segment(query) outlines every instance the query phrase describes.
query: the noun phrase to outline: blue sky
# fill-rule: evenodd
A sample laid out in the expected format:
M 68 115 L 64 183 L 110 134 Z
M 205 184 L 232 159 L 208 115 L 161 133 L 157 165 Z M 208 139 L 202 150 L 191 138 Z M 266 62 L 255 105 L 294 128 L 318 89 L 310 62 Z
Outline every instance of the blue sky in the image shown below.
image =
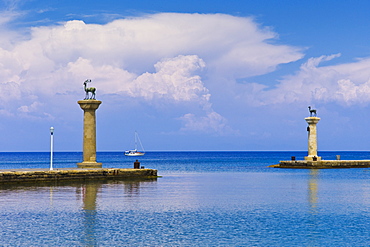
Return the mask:
M 49 127 L 55 127 L 55 151 L 82 151 L 82 111 L 76 102 L 84 97 L 82 83 L 88 78 L 92 80 L 90 86 L 97 87 L 97 99 L 104 101 L 97 112 L 97 151 L 123 151 L 133 146 L 134 130 L 138 131 L 146 151 L 168 150 L 307 150 L 306 118 L 309 104 L 316 109 L 321 120 L 318 125 L 318 150 L 370 150 L 370 117 L 370 38 L 368 28 L 370 3 L 364 1 L 196 1 L 34 1 L 0 1 L 0 111 L 1 151 L 47 151 L 49 147 Z

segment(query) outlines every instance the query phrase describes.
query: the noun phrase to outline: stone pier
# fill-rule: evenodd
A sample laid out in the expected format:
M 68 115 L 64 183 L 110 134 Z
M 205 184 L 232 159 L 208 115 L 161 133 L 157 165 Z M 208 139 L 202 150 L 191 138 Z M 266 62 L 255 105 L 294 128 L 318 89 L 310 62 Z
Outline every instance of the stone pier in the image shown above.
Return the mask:
M 103 164 L 96 161 L 96 119 L 95 112 L 99 106 L 103 102 L 93 99 L 89 99 L 87 100 L 83 100 L 77 101 L 84 113 L 83 142 L 83 163 L 77 163 L 77 167 L 82 168 L 101 168 Z
M 322 158 L 317 155 L 317 133 L 316 126 L 317 124 L 320 120 L 320 118 L 316 117 L 309 117 L 305 118 L 306 121 L 309 125 L 307 129 L 308 133 L 308 156 L 305 156 L 304 158 L 305 160 L 314 161 L 318 161 Z
M 153 169 L 139 169 L 117 168 L 58 168 L 53 170 L 45 169 L 0 169 L 0 184 L 7 182 L 14 182 L 21 183 L 26 182 L 49 181 L 61 181 L 84 180 L 109 179 L 134 179 L 157 178 L 157 170 Z

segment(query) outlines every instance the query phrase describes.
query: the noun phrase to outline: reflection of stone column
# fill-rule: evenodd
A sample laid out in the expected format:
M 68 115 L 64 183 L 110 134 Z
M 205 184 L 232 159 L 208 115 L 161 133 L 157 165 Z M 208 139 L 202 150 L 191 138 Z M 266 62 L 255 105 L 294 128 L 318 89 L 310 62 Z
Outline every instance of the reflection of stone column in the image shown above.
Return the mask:
M 96 210 L 96 203 L 98 191 L 100 187 L 100 184 L 96 183 L 86 183 L 84 187 L 83 188 L 83 209 L 85 210 L 89 210 L 93 211 Z
M 317 154 L 317 137 L 316 124 L 319 122 L 320 118 L 316 117 L 308 117 L 306 118 L 305 119 L 308 124 L 309 124 L 308 129 L 308 156 L 305 156 L 305 160 L 321 160 L 321 157 L 318 157 Z
M 100 188 L 101 184 L 99 183 L 86 183 L 83 188 L 83 208 L 84 216 L 83 220 L 84 232 L 85 233 L 84 238 L 85 243 L 82 245 L 87 246 L 98 246 L 96 241 L 97 237 L 96 228 L 97 230 L 97 216 L 96 218 L 97 210 L 96 211 L 97 203 L 97 199 L 98 191 Z
M 84 125 L 83 148 L 83 163 L 77 163 L 77 166 L 81 168 L 101 168 L 103 163 L 97 163 L 96 160 L 96 121 L 95 112 L 99 106 L 103 102 L 96 100 L 82 100 L 77 102 L 84 111 Z
M 321 231 L 319 230 L 320 226 L 319 222 L 320 222 L 319 218 L 321 218 L 319 211 L 318 202 L 319 204 L 319 170 L 317 169 L 310 169 L 310 171 L 308 183 L 308 195 L 309 211 L 308 218 L 310 223 L 308 224 L 309 226 L 307 229 L 307 234 L 309 237 L 307 238 L 308 244 L 308 246 L 320 246 L 320 239 L 316 233 Z
M 310 169 L 310 175 L 308 187 L 309 189 L 309 201 L 312 211 L 315 207 L 316 208 L 318 201 L 318 170 L 316 169 Z

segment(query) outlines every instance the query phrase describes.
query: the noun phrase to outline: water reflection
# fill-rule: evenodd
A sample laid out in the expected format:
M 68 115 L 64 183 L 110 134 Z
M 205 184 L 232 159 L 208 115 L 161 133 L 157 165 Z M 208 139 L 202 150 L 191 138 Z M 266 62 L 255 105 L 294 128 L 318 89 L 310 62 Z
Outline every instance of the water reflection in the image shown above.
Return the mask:
M 140 193 L 140 182 L 134 181 L 126 184 L 125 185 L 124 190 L 126 195 L 127 194 L 129 196 L 139 195 Z
M 101 187 L 101 183 L 88 183 L 82 185 L 83 211 L 83 225 L 84 235 L 83 244 L 87 246 L 97 246 L 96 239 L 96 222 L 97 224 L 96 213 L 97 215 L 96 209 L 97 205 L 96 204 L 97 196 L 98 192 Z M 77 189 L 77 194 L 79 191 Z
M 309 202 L 311 213 L 316 214 L 317 214 L 318 195 L 318 180 L 319 170 L 317 169 L 310 169 L 310 171 L 308 185 Z
M 310 234 L 308 235 L 309 237 L 309 246 L 318 246 L 319 241 L 318 236 L 320 231 L 318 229 L 318 214 L 319 216 L 318 207 L 318 182 L 319 170 L 317 169 L 310 169 L 308 184 L 308 191 L 309 213 L 309 220 L 308 224 L 309 228 L 308 227 Z
M 21 193 L 24 195 L 29 195 L 31 199 L 36 197 L 35 194 L 41 196 L 45 194 L 48 198 L 49 204 L 47 207 L 53 212 L 59 212 L 61 206 L 71 204 L 65 204 L 65 200 L 68 199 L 73 191 L 76 197 L 76 201 L 81 203 L 79 216 L 81 217 L 76 221 L 81 223 L 79 238 L 82 246 L 98 246 L 99 229 L 103 228 L 99 224 L 99 199 L 101 200 L 100 196 L 114 188 L 123 191 L 117 196 L 124 195 L 130 197 L 139 197 L 143 184 L 156 182 L 157 178 L 153 178 L 149 179 L 121 180 L 105 180 L 83 181 L 42 181 L 35 183 L 14 184 L 10 183 L 6 184 L 0 184 L 0 194 L 4 195 L 12 195 L 15 193 Z
M 50 207 L 54 206 L 53 205 L 53 187 L 50 187 L 49 190 L 49 199 Z
M 88 246 L 97 246 L 97 230 L 98 226 L 97 211 L 98 208 L 97 203 L 97 198 L 104 184 L 117 184 L 123 184 L 125 194 L 130 196 L 139 195 L 140 191 L 140 187 L 142 183 L 150 181 L 151 182 L 156 181 L 156 178 L 152 179 L 139 180 L 119 181 L 109 181 L 111 182 L 103 181 L 98 181 L 85 183 L 81 184 L 81 188 L 77 188 L 76 193 L 78 197 L 82 190 L 83 207 L 82 205 L 83 213 L 83 224 L 84 236 L 82 242 L 83 245 Z

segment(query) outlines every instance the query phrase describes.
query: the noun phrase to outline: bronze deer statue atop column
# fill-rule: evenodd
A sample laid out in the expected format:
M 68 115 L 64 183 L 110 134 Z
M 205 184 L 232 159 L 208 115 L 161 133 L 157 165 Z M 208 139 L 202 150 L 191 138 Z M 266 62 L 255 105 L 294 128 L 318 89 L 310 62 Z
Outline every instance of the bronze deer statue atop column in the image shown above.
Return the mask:
M 95 99 L 95 94 L 96 88 L 93 87 L 87 88 L 87 83 L 90 83 L 91 81 L 92 80 L 88 79 L 82 84 L 84 85 L 84 89 L 86 93 L 85 100 L 88 99 Z M 91 95 L 89 98 L 89 93 L 91 93 Z
M 308 106 L 309 111 L 310 113 L 310 117 L 316 117 L 316 113 L 317 115 L 316 109 L 311 109 L 311 106 Z

